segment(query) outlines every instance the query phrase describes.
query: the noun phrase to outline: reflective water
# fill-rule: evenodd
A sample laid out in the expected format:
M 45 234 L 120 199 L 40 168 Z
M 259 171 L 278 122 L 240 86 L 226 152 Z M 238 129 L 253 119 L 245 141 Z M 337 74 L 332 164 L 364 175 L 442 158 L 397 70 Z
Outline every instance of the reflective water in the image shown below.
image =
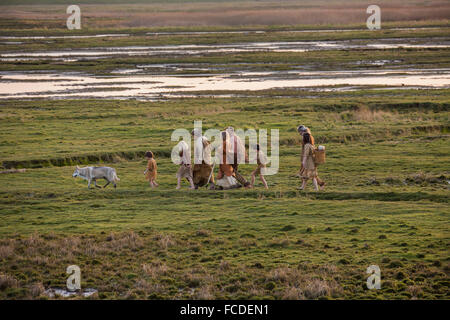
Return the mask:
M 130 98 L 143 99 L 150 99 L 170 95 L 197 93 L 212 91 L 250 91 L 281 88 L 318 88 L 328 90 L 352 90 L 356 87 L 373 86 L 398 87 L 402 88 L 407 87 L 450 88 L 450 69 L 431 69 L 427 70 L 405 69 L 403 70 L 389 70 L 325 71 L 254 72 L 241 72 L 229 74 L 211 75 L 179 75 L 175 76 L 159 75 L 136 75 L 130 72 L 125 76 L 117 76 L 99 77 L 77 73 L 2 73 L 0 80 L 0 99 L 13 98 L 78 98 L 82 97 L 120 99 Z
M 50 51 L 18 52 L 9 52 L 0 54 L 0 61 L 14 61 L 18 60 L 23 61 L 40 59 L 51 60 L 66 60 L 75 61 L 88 58 L 93 59 L 121 56 L 147 56 L 170 55 L 202 55 L 218 53 L 264 52 L 302 52 L 324 50 L 353 50 L 362 49 L 369 50 L 409 48 L 419 49 L 428 48 L 450 48 L 450 41 L 447 39 L 436 38 L 434 39 L 385 39 L 371 40 L 369 44 L 364 40 L 320 41 L 269 42 L 257 42 L 225 44 L 203 45 L 190 44 L 184 45 L 144 46 L 108 47 L 89 48 L 85 49 Z

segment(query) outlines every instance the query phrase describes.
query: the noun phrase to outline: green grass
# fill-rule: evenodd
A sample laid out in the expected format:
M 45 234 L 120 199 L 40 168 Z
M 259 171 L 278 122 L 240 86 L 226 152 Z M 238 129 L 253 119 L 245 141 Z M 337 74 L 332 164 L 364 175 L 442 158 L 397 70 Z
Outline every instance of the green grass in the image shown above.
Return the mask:
M 94 61 L 77 61 L 73 62 L 53 61 L 44 59 L 33 61 L 3 62 L 0 67 L 0 71 L 45 71 L 52 70 L 60 72 L 67 72 L 71 71 L 86 72 L 91 74 L 106 75 L 117 69 L 136 68 L 137 65 L 158 64 L 197 64 L 202 68 L 213 68 L 207 72 L 203 70 L 186 72 L 186 70 L 177 71 L 162 69 L 158 73 L 166 74 L 209 73 L 213 74 L 230 73 L 242 71 L 281 71 L 298 70 L 304 67 L 320 70 L 356 70 L 360 69 L 379 70 L 383 68 L 408 68 L 412 66 L 425 69 L 434 68 L 446 68 L 450 67 L 449 58 L 449 51 L 444 49 L 430 49 L 418 50 L 401 49 L 397 50 L 377 50 L 355 51 L 350 52 L 336 50 L 324 51 L 316 51 L 300 53 L 277 53 L 273 52 L 216 54 L 206 54 L 202 56 L 190 56 L 176 57 L 170 56 L 148 57 L 122 57 L 98 59 Z M 370 62 L 378 60 L 389 60 L 383 67 L 370 65 Z M 159 69 L 153 70 L 143 70 L 144 73 L 157 73 Z
M 10 45 L 1 47 L 4 52 L 19 49 L 26 51 L 35 50 L 74 48 L 108 47 L 123 46 L 147 46 L 187 44 L 223 44 L 280 41 L 316 41 L 357 39 L 366 40 L 396 38 L 414 38 L 425 39 L 433 37 L 448 37 L 449 33 L 448 25 L 439 28 L 411 30 L 410 29 L 400 30 L 383 29 L 375 31 L 365 30 L 356 30 L 337 32 L 313 32 L 301 33 L 294 31 L 303 29 L 295 28 L 287 30 L 273 30 L 266 27 L 261 29 L 266 33 L 221 33 L 218 29 L 218 33 L 194 34 L 187 35 L 179 34 L 171 34 L 147 35 L 147 32 L 173 32 L 203 31 L 195 29 L 146 29 L 104 29 L 96 30 L 95 34 L 124 33 L 131 34 L 127 37 L 58 39 L 21 39 L 21 47 Z M 48 32 L 37 33 L 33 30 L 28 32 L 23 29 L 17 31 L 4 29 L 0 35 L 7 36 L 69 35 L 87 35 L 92 34 L 92 30 L 77 32 L 56 34 Z M 223 30 L 226 31 L 245 31 L 245 28 Z M 204 31 L 211 31 L 211 29 L 204 29 Z
M 217 33 L 233 31 L 249 31 L 244 35 L 236 34 L 227 36 L 247 42 L 249 38 L 254 41 L 262 38 L 254 31 L 263 31 L 284 37 L 293 37 L 292 31 L 315 30 L 319 32 L 310 34 L 294 33 L 300 39 L 313 39 L 317 36 L 324 37 L 332 37 L 336 36 L 342 39 L 352 39 L 351 34 L 364 38 L 373 37 L 396 37 L 397 32 L 404 37 L 424 37 L 424 33 L 431 32 L 437 36 L 448 33 L 449 20 L 406 21 L 384 22 L 382 30 L 368 31 L 365 23 L 351 24 L 323 24 L 271 25 L 250 25 L 228 26 L 217 25 L 199 26 L 163 26 L 141 27 L 96 27 L 83 24 L 83 29 L 73 30 L 68 30 L 64 19 L 53 20 L 8 18 L 4 17 L 0 22 L 0 35 L 9 36 L 65 36 L 80 35 L 111 34 L 124 33 L 133 36 L 143 36 L 147 33 L 205 32 L 215 32 L 215 35 L 189 35 L 189 38 L 197 39 L 208 39 L 212 37 L 217 37 Z M 397 28 L 431 28 L 428 30 L 391 30 Z M 100 20 L 109 21 L 108 19 L 90 18 L 84 18 L 88 21 L 94 22 Z M 166 39 L 172 35 L 159 34 L 158 38 Z M 334 32 L 326 32 L 330 30 L 342 30 L 348 31 Z M 112 19 L 111 23 L 116 20 Z
M 448 134 L 448 90 L 389 91 L 368 100 L 364 93 L 323 94 L 319 99 L 305 98 L 185 99 L 162 102 L 112 101 L 83 100 L 79 101 L 5 101 L 1 103 L 0 159 L 5 167 L 27 168 L 24 173 L 0 174 L 0 205 L 2 218 L 0 224 L 0 298 L 44 298 L 43 288 L 65 286 L 65 268 L 75 263 L 82 269 L 82 288 L 93 287 L 100 290 L 96 298 L 164 298 L 244 298 L 295 299 L 302 298 L 371 299 L 448 298 L 449 264 L 448 156 L 450 149 Z M 194 120 L 204 120 L 204 128 L 223 128 L 230 124 L 237 128 L 264 128 L 280 130 L 280 167 L 278 175 L 266 177 L 270 189 L 266 192 L 259 183 L 255 190 L 211 191 L 205 190 L 189 191 L 185 182 L 181 191 L 174 190 L 176 166 L 167 158 L 174 143 L 169 140 L 174 128 L 192 128 Z M 318 142 L 327 146 L 327 163 L 318 168 L 320 175 L 328 184 L 326 190 L 316 193 L 309 184 L 307 191 L 299 191 L 300 180 L 292 176 L 298 171 L 300 147 L 295 127 L 300 123 L 309 124 Z M 79 162 L 114 166 L 121 180 L 117 189 L 88 190 L 86 182 L 72 177 L 73 166 Z M 151 190 L 144 179 L 145 162 L 141 152 L 155 149 L 159 170 L 157 190 Z M 382 290 L 368 290 L 365 285 L 367 267 L 373 263 L 381 266 Z M 241 165 L 243 174 L 248 177 L 254 166 Z
M 66 286 L 66 267 L 75 264 L 81 267 L 82 288 L 97 288 L 99 299 L 418 299 L 449 299 L 449 155 L 450 89 L 422 90 L 393 90 L 380 88 L 345 92 L 316 92 L 287 88 L 247 92 L 201 92 L 211 94 L 243 94 L 245 98 L 205 98 L 164 100 L 152 102 L 109 100 L 0 100 L 0 299 L 45 299 L 44 289 Z M 364 28 L 364 25 L 238 26 L 157 27 L 151 28 L 87 28 L 72 32 L 64 29 L 64 19 L 23 20 L 1 19 L 0 35 L 57 35 L 107 33 L 131 33 L 127 38 L 28 40 L 20 45 L 3 45 L 0 51 L 56 50 L 137 45 L 216 44 L 261 41 L 291 41 L 401 38 L 448 39 L 448 21 L 383 22 L 383 30 L 375 32 L 354 30 L 346 32 L 296 33 L 289 31 L 316 28 Z M 170 161 L 172 131 L 177 128 L 192 129 L 194 120 L 203 120 L 203 130 L 231 125 L 236 128 L 278 129 L 280 133 L 280 166 L 278 174 L 266 177 L 269 191 L 259 184 L 252 190 L 209 191 L 205 189 L 190 191 L 184 181 L 182 190 L 175 190 L 177 166 Z M 314 70 L 378 69 L 400 67 L 424 69 L 450 67 L 447 49 L 399 49 L 395 50 L 351 50 L 296 53 L 254 52 L 196 56 L 118 57 L 93 61 L 59 62 L 43 60 L 0 64 L 0 71 L 79 71 L 103 76 L 118 68 L 133 68 L 139 64 L 200 63 L 206 68 L 224 68 L 218 72 L 298 70 L 299 66 Z M 299 170 L 301 146 L 296 128 L 300 123 L 310 127 L 318 144 L 327 146 L 327 162 L 319 167 L 319 176 L 328 183 L 324 191 L 314 192 L 310 183 L 305 191 L 299 191 L 300 181 L 294 175 Z M 88 190 L 86 181 L 71 177 L 76 164 L 85 165 L 108 165 L 116 168 L 120 180 L 117 188 Z M 142 154 L 150 149 L 157 155 L 159 188 L 151 190 L 144 178 L 145 161 Z M 177 31 L 218 31 L 263 30 L 267 33 L 147 36 L 146 32 Z M 368 290 L 366 268 L 373 263 L 381 267 L 382 290 Z M 442 28 L 423 30 L 393 30 L 389 27 L 437 26 Z M 381 67 L 354 63 L 374 60 L 396 60 Z M 255 165 L 240 165 L 240 171 L 248 178 Z
M 169 74 L 226 73 L 244 71 L 268 71 L 311 70 L 346 70 L 365 69 L 376 70 L 384 68 L 449 68 L 449 54 L 447 49 L 432 48 L 424 49 L 400 48 L 401 49 L 369 50 L 335 50 L 300 52 L 277 52 L 207 53 L 196 55 L 172 55 L 162 54 L 155 56 L 130 56 L 125 52 L 120 56 L 92 60 L 68 61 L 54 61 L 43 58 L 38 60 L 28 61 L 3 62 L 0 66 L 0 71 L 69 71 L 86 72 L 91 74 L 106 75 L 117 69 L 136 68 L 137 65 L 160 64 L 199 64 L 202 70 L 160 70 L 153 68 L 144 72 Z M 359 44 L 367 43 L 375 39 L 404 38 L 419 38 L 418 44 L 436 37 L 443 39 L 448 38 L 449 29 L 444 27 L 435 29 L 413 30 L 396 30 L 332 32 L 315 33 L 273 32 L 266 27 L 267 33 L 255 33 L 243 34 L 237 33 L 221 34 L 169 35 L 150 36 L 145 34 L 145 30 L 134 31 L 130 30 L 102 30 L 98 33 L 131 33 L 130 37 L 68 39 L 20 40 L 20 44 L 10 44 L 0 47 L 1 52 L 26 52 L 45 50 L 51 51 L 111 47 L 136 46 L 151 46 L 188 44 L 205 45 L 279 41 L 296 41 L 341 40 L 356 39 Z M 387 61 L 383 66 L 373 65 L 372 62 L 379 60 Z M 10 36 L 17 33 L 5 29 L 4 34 Z M 203 71 L 207 67 L 211 71 Z M 32 35 L 27 33 L 18 35 Z

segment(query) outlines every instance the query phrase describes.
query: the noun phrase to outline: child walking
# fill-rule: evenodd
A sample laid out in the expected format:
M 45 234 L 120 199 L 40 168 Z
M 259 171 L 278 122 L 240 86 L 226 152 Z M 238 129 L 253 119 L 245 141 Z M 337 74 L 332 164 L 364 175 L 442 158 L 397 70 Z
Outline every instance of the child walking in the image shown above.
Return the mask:
M 251 177 L 251 188 L 254 188 L 255 179 L 256 175 L 259 175 L 260 179 L 264 185 L 265 188 L 268 189 L 268 186 L 263 174 L 261 173 L 261 169 L 266 167 L 266 165 L 267 161 L 265 156 L 261 150 L 259 144 L 256 145 L 257 155 L 257 168 L 252 172 Z
M 151 151 L 147 151 L 145 154 L 145 158 L 148 160 L 146 169 L 144 172 L 146 178 L 149 182 L 150 187 L 154 188 L 160 186 L 156 183 L 157 169 L 157 164 Z

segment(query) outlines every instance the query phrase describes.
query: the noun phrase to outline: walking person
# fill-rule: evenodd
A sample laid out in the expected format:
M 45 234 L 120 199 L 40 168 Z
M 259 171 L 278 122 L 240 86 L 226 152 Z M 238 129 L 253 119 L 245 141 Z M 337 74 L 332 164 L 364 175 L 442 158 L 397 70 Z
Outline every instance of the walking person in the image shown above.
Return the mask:
M 176 175 L 177 179 L 177 185 L 176 189 L 180 189 L 181 187 L 181 179 L 186 178 L 190 184 L 190 189 L 195 189 L 195 187 L 193 181 L 193 177 L 191 163 L 191 154 L 189 148 L 189 147 L 185 141 L 180 141 L 178 145 L 179 154 L 180 158 L 180 166 L 178 170 Z
M 297 129 L 302 138 L 302 153 L 303 155 L 305 145 L 303 141 L 303 137 L 305 133 L 308 133 L 310 136 L 311 143 L 314 147 L 315 143 L 314 137 L 313 137 L 309 128 L 303 125 L 300 125 Z M 317 176 L 316 178 L 317 182 L 321 189 L 325 189 L 324 188 L 326 184 L 324 181 Z M 301 161 L 301 166 L 299 171 L 296 176 L 301 177 L 301 173 L 303 168 L 303 161 Z
M 300 173 L 302 180 L 302 185 L 300 189 L 303 190 L 305 187 L 308 180 L 311 179 L 313 183 L 315 190 L 319 191 L 317 178 L 318 176 L 317 171 L 317 167 L 314 160 L 315 154 L 315 148 L 312 142 L 310 133 L 303 133 L 303 141 L 304 147 L 303 147 L 301 159 L 302 159 L 302 168 Z
M 194 155 L 193 178 L 194 185 L 197 190 L 200 187 L 204 186 L 209 183 L 209 188 L 214 190 L 215 182 L 213 172 L 213 162 L 211 158 L 211 154 L 212 146 L 210 142 L 206 137 L 202 135 L 200 130 L 197 128 L 190 133 L 194 138 Z
M 243 162 L 248 164 L 248 155 L 245 149 L 245 146 L 239 136 L 235 134 L 234 128 L 230 126 L 225 130 L 227 135 L 228 141 L 231 147 L 231 153 L 226 154 L 228 159 L 232 153 L 233 159 L 230 161 L 232 165 L 235 178 L 245 187 L 248 188 L 250 187 L 250 182 L 246 181 L 246 179 L 242 176 L 238 170 L 239 164 Z
M 147 151 L 145 154 L 145 157 L 148 162 L 147 161 L 147 166 L 145 171 L 144 172 L 145 177 L 149 182 L 149 184 L 152 189 L 159 186 L 156 182 L 157 172 L 157 164 L 151 151 Z
M 251 188 L 254 188 L 254 186 L 256 175 L 259 175 L 261 181 L 266 189 L 268 189 L 268 186 L 263 174 L 262 175 L 261 169 L 265 168 L 266 166 L 267 160 L 264 154 L 260 149 L 260 148 L 259 144 L 256 144 L 257 156 L 257 168 L 252 172 L 251 177 Z
M 219 169 L 217 177 L 217 180 L 222 180 L 220 179 L 226 178 L 229 180 L 236 180 L 243 186 L 250 189 L 250 182 L 246 181 L 245 179 L 239 172 L 235 171 L 233 164 L 233 160 L 231 156 L 233 152 L 233 148 L 230 142 L 230 137 L 228 131 L 224 131 L 221 133 L 222 137 L 222 141 L 221 145 L 218 149 L 219 163 Z

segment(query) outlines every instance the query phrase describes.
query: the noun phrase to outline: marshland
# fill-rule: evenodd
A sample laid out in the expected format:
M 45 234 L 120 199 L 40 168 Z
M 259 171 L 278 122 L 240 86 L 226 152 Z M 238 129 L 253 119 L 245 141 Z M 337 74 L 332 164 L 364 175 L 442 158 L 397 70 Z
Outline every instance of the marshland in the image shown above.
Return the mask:
M 82 30 L 66 30 L 66 1 L 47 0 L 36 6 L 32 1 L 2 1 L 0 17 L 0 299 L 49 299 L 48 289 L 65 288 L 67 265 L 79 265 L 82 275 L 81 287 L 98 290 L 90 298 L 77 295 L 62 299 L 449 299 L 449 204 L 450 26 L 448 18 L 450 7 L 446 1 L 432 1 L 424 8 L 421 1 L 379 1 L 383 11 L 382 30 L 370 31 L 365 25 L 365 3 L 358 0 L 336 1 L 248 1 L 238 5 L 233 1 L 135 1 L 126 5 L 116 1 L 81 4 Z M 174 145 L 169 136 L 177 128 L 191 129 L 195 121 L 202 120 L 204 129 L 223 129 L 230 125 L 244 129 L 279 129 L 280 168 L 276 175 L 266 177 L 269 190 L 257 183 L 255 188 L 226 191 L 175 189 L 177 166 L 169 158 Z M 327 184 L 324 191 L 315 192 L 311 184 L 302 192 L 298 176 L 301 148 L 297 125 L 308 125 L 318 144 L 326 146 L 328 160 L 317 169 Z M 117 188 L 88 190 L 86 182 L 71 177 L 76 165 L 107 165 L 115 168 L 120 179 Z M 151 190 L 143 176 L 146 150 L 153 150 L 158 166 L 158 189 Z M 381 270 L 381 290 L 368 290 L 366 268 L 377 264 Z M 248 178 L 256 165 L 240 165 L 241 173 Z

